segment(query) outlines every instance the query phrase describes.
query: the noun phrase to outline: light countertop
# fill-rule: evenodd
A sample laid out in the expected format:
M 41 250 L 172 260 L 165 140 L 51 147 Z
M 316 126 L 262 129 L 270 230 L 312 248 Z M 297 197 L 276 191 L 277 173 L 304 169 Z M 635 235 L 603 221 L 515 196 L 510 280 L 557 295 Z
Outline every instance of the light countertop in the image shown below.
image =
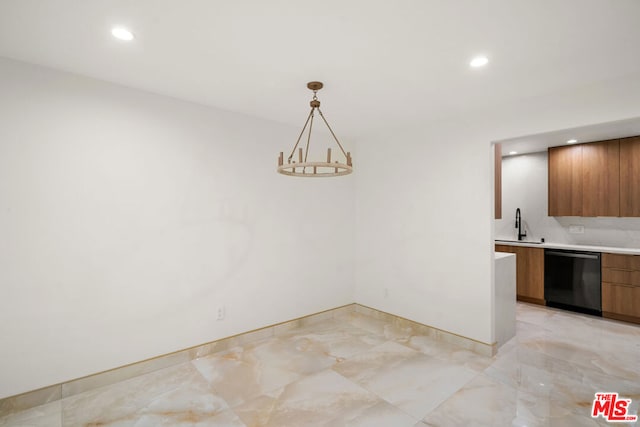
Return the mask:
M 495 244 L 499 245 L 533 247 L 547 249 L 576 250 L 582 251 L 599 252 L 621 254 L 640 255 L 640 249 L 636 248 L 629 248 L 605 246 L 579 245 L 573 244 L 554 243 L 550 242 L 541 243 L 522 241 L 500 240 L 495 240 Z

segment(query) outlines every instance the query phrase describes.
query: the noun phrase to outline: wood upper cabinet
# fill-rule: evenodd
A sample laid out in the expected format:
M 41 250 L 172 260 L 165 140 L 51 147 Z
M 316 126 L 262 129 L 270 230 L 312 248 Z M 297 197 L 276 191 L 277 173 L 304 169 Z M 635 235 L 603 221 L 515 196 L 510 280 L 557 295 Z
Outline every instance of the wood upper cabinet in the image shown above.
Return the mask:
M 544 305 L 544 249 L 528 247 L 504 245 L 496 245 L 495 250 L 499 252 L 516 253 L 516 289 L 517 299 L 522 301 Z
M 582 216 L 594 217 L 599 216 L 620 216 L 620 210 L 620 148 L 619 140 L 614 140 L 597 142 L 582 145 Z
M 574 145 L 570 146 L 554 147 L 548 149 L 548 216 L 582 216 L 583 196 L 583 181 L 582 177 L 583 161 L 582 145 Z
M 621 216 L 621 162 L 622 154 L 620 140 L 616 139 L 585 144 L 549 148 L 548 154 L 549 178 L 549 199 L 548 212 L 549 216 L 583 216 L 587 217 L 604 216 Z M 640 142 L 639 140 L 638 155 L 638 175 L 640 178 Z M 638 216 L 640 216 L 640 191 L 638 197 Z
M 640 217 L 640 137 L 634 137 L 630 138 L 625 138 L 620 140 L 620 211 L 619 215 L 623 217 Z

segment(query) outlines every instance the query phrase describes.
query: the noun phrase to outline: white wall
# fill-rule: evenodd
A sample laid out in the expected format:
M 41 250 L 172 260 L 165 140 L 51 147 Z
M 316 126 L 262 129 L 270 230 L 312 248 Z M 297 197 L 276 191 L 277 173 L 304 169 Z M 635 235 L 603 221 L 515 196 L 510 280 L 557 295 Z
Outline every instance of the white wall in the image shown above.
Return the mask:
M 353 302 L 353 178 L 311 180 L 286 177 L 276 174 L 277 152 L 290 148 L 299 130 L 65 73 L 0 59 L 0 320 L 0 398 L 83 376 L 264 326 Z M 226 305 L 226 320 L 216 322 L 216 307 Z
M 423 130 L 373 138 L 358 146 L 359 159 L 356 180 L 356 214 L 358 218 L 356 240 L 356 302 L 487 343 L 492 343 L 491 308 L 492 301 L 491 276 L 493 257 L 491 250 L 491 189 L 490 144 L 474 137 L 473 129 L 432 124 Z
M 640 73 L 547 96 L 535 98 L 489 110 L 472 112 L 446 122 L 429 122 L 427 117 L 420 126 L 372 136 L 358 144 L 358 172 L 356 176 L 356 302 L 487 343 L 495 341 L 491 320 L 494 315 L 493 296 L 493 162 L 491 142 L 526 135 L 636 117 L 640 116 Z M 504 209 L 505 219 L 509 211 Z
M 503 157 L 502 169 L 503 177 L 503 219 L 496 221 L 496 238 L 511 239 L 517 238 L 517 231 L 515 227 L 515 209 L 520 207 L 527 234 L 526 239 L 538 240 L 543 236 L 546 242 L 555 243 L 578 244 L 635 248 L 640 248 L 640 218 L 592 217 L 548 217 L 548 159 L 547 152 L 542 152 L 515 156 Z M 584 225 L 584 234 L 569 234 L 569 225 Z

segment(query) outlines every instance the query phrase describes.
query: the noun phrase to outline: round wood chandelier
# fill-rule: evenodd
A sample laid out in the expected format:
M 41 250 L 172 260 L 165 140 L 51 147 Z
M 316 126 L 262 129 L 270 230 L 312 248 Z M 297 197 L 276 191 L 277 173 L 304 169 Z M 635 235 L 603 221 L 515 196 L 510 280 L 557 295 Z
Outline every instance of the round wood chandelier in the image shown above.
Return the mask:
M 320 109 L 320 102 L 317 98 L 317 91 L 323 88 L 323 83 L 314 81 L 307 84 L 308 88 L 313 91 L 313 97 L 310 103 L 311 110 L 300 134 L 285 164 L 283 152 L 279 154 L 277 171 L 282 174 L 291 176 L 306 177 L 330 177 L 346 175 L 352 173 L 352 160 L 350 152 L 346 152 L 328 123 Z M 331 148 L 327 148 L 327 154 L 326 161 L 310 161 L 308 157 L 314 118 L 316 109 L 324 122 L 341 151 L 344 161 L 332 160 L 332 153 Z M 299 146 L 301 140 L 307 129 L 308 128 L 306 147 L 303 154 L 303 148 Z M 297 148 L 298 152 L 297 161 L 293 159 Z

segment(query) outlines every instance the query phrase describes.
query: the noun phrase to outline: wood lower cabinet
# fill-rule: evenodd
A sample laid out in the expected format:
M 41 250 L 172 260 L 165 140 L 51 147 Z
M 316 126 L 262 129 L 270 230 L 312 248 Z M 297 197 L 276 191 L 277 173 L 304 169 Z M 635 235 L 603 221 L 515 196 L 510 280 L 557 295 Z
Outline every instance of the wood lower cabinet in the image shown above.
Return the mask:
M 601 259 L 602 281 L 602 313 L 603 317 L 611 318 L 640 324 L 640 255 L 630 255 L 602 253 Z M 516 266 L 517 300 L 544 305 L 544 249 L 540 248 L 505 245 L 495 245 L 495 251 L 500 252 L 514 253 L 516 257 Z
M 602 272 L 602 309 L 603 317 L 612 318 L 636 323 L 640 323 L 640 256 L 636 255 L 627 255 L 603 253 L 601 258 Z
M 516 292 L 518 300 L 538 304 L 544 305 L 544 249 L 527 247 L 503 245 L 496 245 L 495 250 L 499 252 L 516 253 L 516 278 L 517 288 Z
M 603 317 L 611 318 L 636 323 L 640 323 L 640 286 L 627 285 L 608 283 L 602 282 L 602 303 Z

